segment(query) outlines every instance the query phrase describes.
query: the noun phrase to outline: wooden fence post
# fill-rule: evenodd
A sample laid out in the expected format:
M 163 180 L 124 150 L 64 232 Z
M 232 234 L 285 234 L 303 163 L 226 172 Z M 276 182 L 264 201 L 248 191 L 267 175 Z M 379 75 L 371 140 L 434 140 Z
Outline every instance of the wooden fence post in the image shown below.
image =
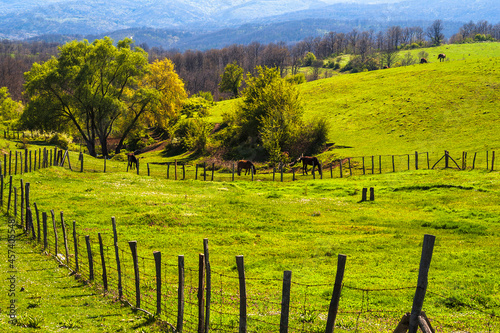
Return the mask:
M 475 164 L 477 153 L 476 151 L 474 154 L 472 169 L 473 171 L 475 168 Z
M 199 255 L 199 264 L 198 295 L 197 293 L 198 301 L 198 333 L 204 333 L 204 305 L 205 301 L 204 299 L 205 279 L 204 281 L 205 275 L 205 263 L 204 256 L 201 252 Z
M 147 164 L 147 168 L 148 176 L 150 176 L 150 167 L 148 162 Z
M 93 259 L 92 255 L 92 251 L 90 241 L 90 236 L 86 234 L 85 238 L 87 250 L 88 259 L 89 269 L 89 280 L 91 283 L 94 279 Z
M 39 211 L 36 202 L 34 202 L 35 211 L 36 215 L 37 223 L 37 242 L 40 243 L 41 239 L 40 228 L 40 224 Z
M 183 174 L 183 178 L 181 179 L 185 180 L 186 178 L 185 163 L 183 163 L 182 166 Z
M 492 151 L 492 156 L 491 167 L 491 171 L 494 171 L 495 153 L 495 151 Z
M 17 220 L 17 188 L 15 187 L 13 188 L 14 192 L 14 219 Z
M 363 188 L 362 191 L 362 197 L 361 201 L 363 202 L 367 200 L 367 188 Z
M 182 333 L 183 329 L 184 311 L 184 289 L 185 281 L 184 260 L 184 256 L 179 254 L 178 259 L 178 308 L 177 319 L 176 332 Z
M 135 285 L 136 293 L 136 308 L 140 308 L 140 287 L 139 268 L 137 250 L 137 241 L 129 241 L 128 243 L 131 250 L 134 266 Z
M 370 201 L 374 201 L 375 199 L 374 188 L 372 187 L 370 187 Z
M 372 174 L 374 174 L 374 157 L 372 154 L 371 158 L 372 170 Z
M 215 167 L 215 163 L 212 163 L 212 170 L 211 177 L 211 181 L 214 181 L 214 175 Z M 252 179 L 253 177 L 253 170 L 252 172 Z
M 433 249 L 435 241 L 435 236 L 426 234 L 423 241 L 421 259 L 420 263 L 418 279 L 417 286 L 413 302 L 412 310 L 410 316 L 409 333 L 416 333 L 418 328 L 418 317 L 420 316 L 426 292 L 428 281 L 428 274 L 432 257 Z
M 208 239 L 204 239 L 203 243 L 204 245 L 204 256 L 206 276 L 206 305 L 205 328 L 205 332 L 208 333 L 210 324 L 210 316 L 211 294 L 211 268 L 209 258 Z
M 117 230 L 115 217 L 111 217 L 112 221 L 114 245 L 116 262 L 117 266 L 118 284 L 118 292 L 119 298 L 121 301 L 123 294 L 122 281 L 121 272 L 121 268 L 119 256 L 118 239 L 117 234 Z
M 407 160 L 408 170 L 410 170 L 410 154 L 407 155 Z
M 426 152 L 427 158 L 427 169 L 430 169 L 430 165 L 429 152 Z
M 379 155 L 379 174 L 382 174 L 382 157 L 383 156 Z
M 67 238 L 66 226 L 64 220 L 63 215 L 63 211 L 61 211 L 60 214 L 61 221 L 63 234 L 65 250 L 66 260 L 66 261 L 68 268 L 70 263 L 69 260 L 69 254 Z
M 239 333 L 247 333 L 247 303 L 246 284 L 245 280 L 244 261 L 244 257 L 241 255 L 236 256 L 236 260 L 239 280 L 239 288 L 240 292 L 239 293 L 240 297 L 239 318 Z
M 55 218 L 55 214 L 53 210 L 50 210 L 52 218 L 53 226 L 55 241 L 55 254 L 57 257 L 58 251 L 58 238 L 56 225 Z
M 162 287 L 161 280 L 161 252 L 157 251 L 153 252 L 155 262 L 156 274 L 156 301 L 157 305 L 156 314 L 159 315 L 161 314 L 161 285 Z
M 20 205 L 20 211 L 21 225 L 22 225 L 25 232 L 27 232 L 27 225 L 25 225 L 24 216 L 24 199 L 25 201 L 24 192 L 24 184 L 23 179 L 20 179 L 20 188 L 21 192 Z
M 73 236 L 74 246 L 75 264 L 75 272 L 79 272 L 79 268 L 78 251 L 78 243 L 76 231 L 76 221 L 73 221 Z
M 84 168 L 84 156 L 82 152 L 81 151 L 79 155 L 80 167 L 80 172 L 83 172 Z M 127 163 L 127 167 L 128 169 L 128 165 Z
M 195 180 L 199 179 L 198 178 L 198 169 L 199 167 L 197 163 L 195 166 Z M 234 179 L 234 166 L 233 168 L 233 181 Z
M 235 175 L 235 166 L 233 162 L 232 164 L 232 181 L 234 181 Z
M 290 296 L 291 282 L 291 277 L 292 271 L 284 271 L 283 285 L 282 298 L 281 306 L 280 329 L 280 333 L 288 333 L 289 315 Z
M 44 249 L 42 250 L 46 251 L 48 246 L 48 241 L 47 236 L 48 232 L 47 227 L 47 214 L 46 212 L 42 212 L 43 233 L 44 243 Z
M 104 250 L 102 238 L 101 233 L 98 233 L 99 246 L 100 250 L 101 261 L 102 269 L 102 273 L 103 287 L 105 292 L 109 291 L 108 290 L 107 274 L 106 265 L 104 254 Z
M 206 162 L 204 162 L 203 167 L 204 177 L 204 181 L 206 181 Z
M 362 157 L 362 161 L 363 175 L 365 175 L 365 159 L 366 158 Z
M 340 254 L 338 256 L 337 271 L 335 281 L 334 288 L 330 304 L 329 309 L 326 328 L 325 333 L 332 333 L 334 329 L 335 322 L 342 288 L 342 283 L 345 269 L 346 261 L 347 256 Z
M 177 160 L 175 160 L 174 163 L 175 178 L 176 181 L 177 179 Z

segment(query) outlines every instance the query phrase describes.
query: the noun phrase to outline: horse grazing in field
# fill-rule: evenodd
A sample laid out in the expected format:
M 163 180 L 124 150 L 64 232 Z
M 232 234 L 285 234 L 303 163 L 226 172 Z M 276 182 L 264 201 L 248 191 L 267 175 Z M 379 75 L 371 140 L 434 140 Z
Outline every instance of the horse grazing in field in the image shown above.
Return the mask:
M 438 59 L 441 63 L 441 61 L 445 61 L 446 55 L 442 53 L 438 55 Z
M 306 156 L 302 156 L 297 159 L 297 160 L 290 164 L 290 166 L 293 166 L 298 163 L 302 162 L 302 166 L 303 176 L 305 172 L 306 176 L 308 174 L 307 170 L 307 166 L 310 165 L 312 166 L 312 171 L 314 171 L 314 169 L 317 165 L 319 173 L 322 174 L 322 170 L 321 165 L 317 157 Z
M 425 58 L 421 58 L 420 60 L 420 64 L 427 63 L 428 63 L 427 59 Z
M 251 173 L 256 174 L 256 170 L 254 165 L 251 161 L 245 160 L 239 160 L 237 164 L 237 171 L 238 177 L 241 173 L 241 169 L 245 169 L 245 175 L 247 175 L 247 173 Z
M 139 164 L 138 158 L 133 154 L 135 153 L 128 153 L 127 156 L 128 161 L 127 168 L 127 172 L 129 168 L 131 169 L 138 168 L 138 162 Z

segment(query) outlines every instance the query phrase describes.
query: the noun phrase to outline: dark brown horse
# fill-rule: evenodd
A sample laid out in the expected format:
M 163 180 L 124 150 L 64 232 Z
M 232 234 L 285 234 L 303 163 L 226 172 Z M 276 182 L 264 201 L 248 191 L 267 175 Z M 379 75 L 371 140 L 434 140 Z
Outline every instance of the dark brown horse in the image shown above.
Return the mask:
M 302 156 L 297 159 L 297 160 L 290 164 L 290 166 L 293 166 L 298 163 L 302 162 L 302 166 L 303 174 L 308 174 L 307 170 L 307 166 L 310 165 L 312 166 L 312 172 L 314 172 L 314 169 L 317 165 L 319 173 L 322 174 L 322 170 L 321 165 L 319 161 L 316 157 L 306 156 Z
M 254 165 L 251 161 L 245 160 L 239 160 L 237 164 L 237 174 L 240 175 L 242 169 L 245 169 L 245 175 L 247 175 L 247 173 L 251 173 L 256 174 L 256 170 Z
M 445 61 L 446 55 L 442 53 L 438 55 L 438 59 L 441 63 L 441 61 Z
M 133 154 L 135 153 L 128 153 L 127 156 L 128 161 L 127 168 L 127 172 L 129 168 L 132 169 L 137 168 L 138 166 L 138 158 Z
M 426 63 L 428 63 L 427 59 L 425 58 L 421 58 L 420 61 L 421 64 Z

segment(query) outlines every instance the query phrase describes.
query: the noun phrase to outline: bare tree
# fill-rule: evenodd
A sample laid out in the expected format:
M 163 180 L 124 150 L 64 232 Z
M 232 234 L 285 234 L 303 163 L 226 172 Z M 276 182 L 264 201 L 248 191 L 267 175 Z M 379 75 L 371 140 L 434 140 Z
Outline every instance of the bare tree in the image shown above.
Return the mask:
M 426 32 L 427 36 L 431 42 L 432 46 L 433 45 L 439 46 L 444 40 L 444 36 L 443 32 L 444 28 L 443 23 L 441 20 L 435 20 L 431 26 L 427 28 Z

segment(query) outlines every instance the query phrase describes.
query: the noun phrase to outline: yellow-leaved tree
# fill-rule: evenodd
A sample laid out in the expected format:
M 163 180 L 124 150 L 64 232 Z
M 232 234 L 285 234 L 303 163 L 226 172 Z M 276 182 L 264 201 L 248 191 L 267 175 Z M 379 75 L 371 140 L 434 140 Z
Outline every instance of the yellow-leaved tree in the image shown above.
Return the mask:
M 184 83 L 175 71 L 174 65 L 170 59 L 166 58 L 162 60 L 157 60 L 150 65 L 150 72 L 147 74 L 141 84 L 158 91 L 160 95 L 156 104 L 152 106 L 152 112 L 148 113 L 144 119 L 146 122 L 147 126 L 156 126 L 166 130 L 171 126 L 177 122 L 180 117 L 180 111 L 183 105 L 183 101 L 187 98 L 187 94 L 185 90 Z

